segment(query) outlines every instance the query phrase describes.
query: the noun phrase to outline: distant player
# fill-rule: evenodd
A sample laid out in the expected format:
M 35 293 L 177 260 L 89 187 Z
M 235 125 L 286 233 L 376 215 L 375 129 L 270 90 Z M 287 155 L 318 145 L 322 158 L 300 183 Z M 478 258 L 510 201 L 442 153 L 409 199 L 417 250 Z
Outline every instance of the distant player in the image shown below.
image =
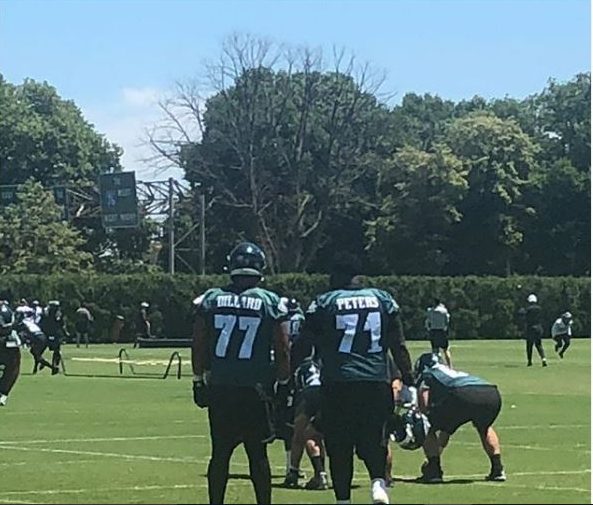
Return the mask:
M 444 353 L 446 362 L 449 367 L 452 367 L 451 354 L 449 348 L 449 342 L 448 338 L 450 319 L 450 315 L 445 305 L 438 298 L 434 298 L 434 306 L 428 308 L 426 312 L 425 327 L 428 333 L 433 353 L 438 354 L 441 348 Z
M 290 376 L 288 314 L 285 302 L 275 293 L 259 287 L 265 265 L 265 254 L 256 244 L 245 242 L 234 248 L 228 257 L 231 281 L 229 286 L 209 290 L 193 301 L 196 309 L 192 355 L 194 378 L 194 401 L 200 407 L 208 407 L 212 453 L 208 469 L 208 483 L 209 501 L 213 504 L 223 504 L 229 473 L 229 463 L 235 448 L 242 443 L 248 456 L 250 473 L 258 504 L 271 504 L 271 474 L 266 445 L 275 438 L 272 413 L 274 389 L 274 377 L 271 365 L 271 351 L 273 347 L 276 367 L 276 393 L 279 402 L 285 402 Z
M 547 366 L 547 362 L 542 343 L 543 334 L 542 315 L 542 310 L 538 302 L 537 296 L 532 293 L 527 298 L 528 305 L 520 310 L 519 312 L 523 319 L 524 331 L 524 337 L 526 341 L 527 366 L 532 366 L 532 361 L 533 347 L 535 346 L 538 353 L 541 359 L 543 368 Z
M 0 365 L 3 365 L 4 369 L 0 378 L 0 407 L 6 406 L 9 395 L 19 376 L 21 359 L 20 346 L 21 342 L 17 334 L 14 330 L 15 321 L 13 312 L 8 304 L 6 300 L 0 300 Z
M 567 311 L 553 323 L 551 330 L 551 334 L 556 343 L 555 346 L 555 351 L 559 353 L 560 358 L 563 358 L 566 351 L 570 345 L 570 341 L 572 334 L 572 314 Z
M 82 302 L 80 306 L 76 311 L 75 315 L 76 319 L 75 325 L 76 337 L 76 344 L 77 348 L 80 347 L 80 341 L 84 339 L 86 348 L 88 348 L 89 344 L 89 335 L 93 318 L 88 306 L 85 302 Z
M 40 326 L 47 339 L 47 346 L 52 353 L 52 375 L 58 374 L 61 361 L 61 343 L 68 335 L 65 328 L 65 322 L 59 300 L 52 300 L 48 302 L 46 310 L 41 319 Z
M 419 481 L 426 483 L 439 483 L 443 481 L 443 472 L 441 466 L 441 455 L 448 443 L 450 437 L 464 424 L 471 422 L 477 430 L 483 447 L 490 460 L 491 469 L 485 480 L 494 481 L 506 481 L 506 475 L 502 464 L 499 439 L 492 426 L 501 409 L 501 397 L 497 387 L 478 377 L 454 370 L 440 363 L 438 355 L 427 353 L 420 356 L 415 365 L 415 376 L 420 410 L 428 416 L 431 426 L 424 443 L 424 450 L 427 460 L 422 466 Z
M 321 418 L 335 497 L 338 503 L 350 503 L 354 451 L 364 462 L 371 480 L 371 498 L 374 503 L 389 503 L 385 480 L 386 450 L 386 425 L 393 411 L 393 400 L 387 354 L 390 350 L 402 374 L 404 383 L 412 386 L 411 362 L 403 334 L 398 305 L 389 293 L 375 288 L 365 288 L 362 284 L 359 269 L 353 260 L 335 258 L 330 277 L 330 291 L 317 296 L 308 308 L 302 338 L 311 340 L 322 362 L 322 391 Z
M 21 304 L 15 308 L 15 329 L 25 343 L 29 346 L 30 352 L 34 360 L 33 375 L 47 367 L 52 370 L 52 374 L 57 374 L 58 370 L 53 367 L 51 363 L 46 360 L 43 356 L 48 347 L 48 341 L 46 336 L 39 325 L 35 322 L 36 314 L 32 308 L 26 305 Z

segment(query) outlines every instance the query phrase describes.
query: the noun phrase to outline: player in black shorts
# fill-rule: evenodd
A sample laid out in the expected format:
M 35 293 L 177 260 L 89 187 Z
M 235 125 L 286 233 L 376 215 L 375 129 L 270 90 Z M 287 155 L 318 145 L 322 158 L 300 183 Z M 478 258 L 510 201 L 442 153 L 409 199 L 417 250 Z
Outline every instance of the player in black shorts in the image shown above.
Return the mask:
M 6 406 L 9 394 L 17 380 L 20 372 L 21 355 L 20 352 L 20 340 L 14 329 L 14 323 L 15 323 L 13 311 L 5 300 L 0 300 L 0 363 L 4 368 L 0 376 L 0 407 Z
M 255 491 L 257 504 L 271 504 L 271 474 L 266 445 L 275 438 L 272 410 L 274 390 L 279 397 L 278 402 L 285 401 L 290 375 L 289 340 L 287 320 L 288 313 L 285 302 L 275 293 L 259 287 L 265 265 L 265 254 L 256 244 L 240 243 L 228 256 L 231 281 L 229 286 L 209 290 L 193 301 L 196 308 L 192 354 L 194 402 L 200 407 L 208 407 L 212 453 L 208 468 L 208 483 L 209 501 L 213 504 L 223 504 L 228 479 L 230 459 L 236 447 L 242 443 L 248 456 L 250 475 Z M 274 388 L 274 370 L 271 366 L 272 348 L 277 382 Z
M 501 409 L 501 397 L 497 387 L 478 377 L 454 370 L 440 363 L 437 355 L 425 353 L 416 361 L 415 374 L 418 391 L 419 407 L 427 416 L 431 425 L 424 444 L 424 449 L 427 460 L 422 467 L 420 481 L 426 483 L 440 483 L 443 479 L 440 457 L 450 438 L 460 426 L 470 422 L 474 425 L 480 437 L 482 445 L 490 460 L 491 470 L 485 480 L 496 481 L 505 481 L 506 477 L 502 464 L 500 446 L 498 437 L 492 426 Z
M 356 259 L 334 257 L 330 279 L 330 290 L 316 297 L 307 310 L 302 339 L 311 340 L 322 363 L 322 396 L 321 419 L 330 465 L 330 469 L 335 498 L 340 504 L 350 501 L 353 472 L 353 457 L 355 453 L 364 461 L 371 483 L 371 495 L 373 503 L 390 503 L 385 481 L 386 447 L 386 425 L 393 412 L 393 397 L 387 357 L 389 350 L 402 373 L 404 384 L 412 386 L 413 380 L 410 359 L 403 334 L 398 305 L 390 294 L 383 290 L 363 287 Z
M 324 490 L 329 488 L 327 475 L 325 468 L 325 451 L 322 435 L 314 425 L 314 421 L 319 415 L 321 407 L 321 383 L 320 378 L 321 370 L 317 361 L 312 358 L 306 358 L 297 368 L 294 375 L 295 388 L 294 405 L 294 429 L 291 447 L 291 462 L 289 471 L 284 482 L 284 486 L 290 488 L 297 488 L 300 474 L 300 463 L 304 449 L 306 448 L 314 470 L 314 476 L 305 484 L 305 489 L 314 490 Z

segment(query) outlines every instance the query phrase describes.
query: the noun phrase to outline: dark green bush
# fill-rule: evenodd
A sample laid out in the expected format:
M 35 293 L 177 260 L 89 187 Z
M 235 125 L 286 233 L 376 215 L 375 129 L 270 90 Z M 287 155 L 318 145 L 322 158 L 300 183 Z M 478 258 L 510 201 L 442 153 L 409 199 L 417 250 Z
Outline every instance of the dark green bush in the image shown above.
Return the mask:
M 518 338 L 520 334 L 516 314 L 530 292 L 537 293 L 546 317 L 546 333 L 557 316 L 569 309 L 574 315 L 574 334 L 578 336 L 590 336 L 590 278 L 560 277 L 454 277 L 384 276 L 367 279 L 368 284 L 388 290 L 394 295 L 401 308 L 407 337 L 412 340 L 424 337 L 424 312 L 435 296 L 439 296 L 449 308 L 452 316 L 452 337 L 458 339 L 497 338 Z M 116 314 L 124 315 L 126 322 L 122 340 L 133 341 L 135 331 L 134 322 L 140 302 L 145 300 L 151 303 L 150 316 L 156 335 L 167 337 L 188 337 L 191 333 L 192 299 L 210 287 L 224 285 L 229 279 L 222 275 L 201 277 L 186 275 L 146 274 L 124 275 L 65 274 L 50 276 L 22 275 L 7 275 L 1 279 L 0 294 L 14 301 L 22 297 L 46 302 L 51 299 L 60 299 L 72 328 L 74 312 L 81 300 L 88 302 L 96 319 L 95 340 L 108 341 L 111 327 Z M 327 277 L 322 275 L 284 274 L 264 279 L 264 286 L 281 294 L 299 299 L 305 309 L 315 294 L 327 290 Z

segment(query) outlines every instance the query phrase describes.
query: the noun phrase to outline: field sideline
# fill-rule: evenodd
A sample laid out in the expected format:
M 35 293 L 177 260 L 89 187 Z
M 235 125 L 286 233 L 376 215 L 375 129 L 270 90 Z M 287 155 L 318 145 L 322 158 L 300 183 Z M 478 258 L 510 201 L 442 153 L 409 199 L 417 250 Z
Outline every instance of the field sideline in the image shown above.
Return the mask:
M 209 454 L 207 412 L 193 406 L 189 376 L 159 380 L 145 379 L 127 380 L 118 378 L 117 361 L 112 361 L 121 345 L 102 345 L 80 350 L 69 344 L 64 349 L 68 373 L 110 375 L 115 378 L 51 377 L 46 370 L 37 376 L 23 375 L 12 393 L 7 407 L 0 410 L 0 503 L 204 503 L 207 499 L 205 472 Z M 394 451 L 394 473 L 399 480 L 391 491 L 392 503 L 590 503 L 590 415 L 591 409 L 590 340 L 575 340 L 563 361 L 554 354 L 551 340 L 545 341 L 550 367 L 541 369 L 536 359 L 533 368 L 526 368 L 523 341 L 468 341 L 452 343 L 455 367 L 479 375 L 498 384 L 503 396 L 503 410 L 497 425 L 503 448 L 503 458 L 509 479 L 505 484 L 483 482 L 489 466 L 474 430 L 465 426 L 453 438 L 443 457 L 446 484 L 430 486 L 413 483 L 423 458 L 421 452 Z M 333 492 L 289 491 L 278 487 L 283 478 L 284 456 L 281 441 L 269 447 L 274 479 L 274 503 L 334 503 Z M 242 449 L 237 450 L 233 459 L 226 503 L 254 503 L 254 495 L 247 474 L 247 461 Z M 137 369 L 163 373 L 171 349 L 132 350 L 128 345 L 129 354 Z M 353 503 L 368 502 L 368 479 L 358 461 Z M 182 349 L 184 375 L 189 375 L 189 349 Z M 23 370 L 27 375 L 33 366 L 29 355 L 24 353 Z M 415 358 L 426 343 L 414 342 L 409 344 Z M 312 473 L 307 460 L 302 465 L 308 476 Z

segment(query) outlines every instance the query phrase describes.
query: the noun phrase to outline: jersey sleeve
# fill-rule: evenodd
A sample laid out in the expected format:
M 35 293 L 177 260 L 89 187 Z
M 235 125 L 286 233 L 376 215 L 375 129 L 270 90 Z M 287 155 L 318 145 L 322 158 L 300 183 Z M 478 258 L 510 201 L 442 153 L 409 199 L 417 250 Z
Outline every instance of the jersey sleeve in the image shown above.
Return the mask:
M 386 314 L 391 315 L 398 314 L 400 310 L 399 306 L 393 297 L 389 292 L 382 290 L 377 290 L 384 310 Z
M 196 315 L 205 315 L 211 309 L 212 303 L 212 295 L 214 290 L 210 289 L 194 299 L 192 302 L 194 309 Z
M 288 299 L 284 297 L 281 297 L 275 293 L 269 292 L 269 297 L 267 301 L 267 311 L 271 318 L 277 321 L 287 321 L 289 318 L 287 303 Z

